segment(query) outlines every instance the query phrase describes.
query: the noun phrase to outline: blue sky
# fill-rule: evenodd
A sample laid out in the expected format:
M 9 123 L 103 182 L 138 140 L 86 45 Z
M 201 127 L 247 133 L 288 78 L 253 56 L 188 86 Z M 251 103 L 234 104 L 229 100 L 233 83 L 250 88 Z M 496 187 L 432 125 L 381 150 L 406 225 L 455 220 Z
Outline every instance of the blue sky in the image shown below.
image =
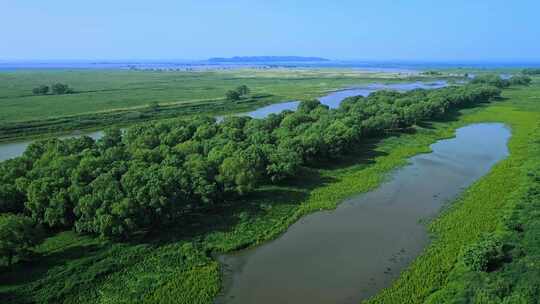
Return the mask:
M 448 1 L 406 0 L 355 0 L 329 1 L 307 0 L 290 1 L 280 0 L 175 0 L 130 1 L 120 0 L 100 0 L 84 1 L 62 0 L 0 0 L 0 59 L 201 59 L 216 56 L 251 55 L 294 55 L 319 56 L 337 59 L 400 60 L 509 61 L 540 61 L 540 0 L 454 0 Z

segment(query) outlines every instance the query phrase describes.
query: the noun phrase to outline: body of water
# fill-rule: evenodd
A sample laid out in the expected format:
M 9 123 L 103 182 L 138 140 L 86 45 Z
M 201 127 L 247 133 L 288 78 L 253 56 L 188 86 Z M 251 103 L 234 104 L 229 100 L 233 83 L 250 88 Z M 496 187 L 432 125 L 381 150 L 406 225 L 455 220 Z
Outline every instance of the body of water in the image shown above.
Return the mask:
M 20 140 L 22 141 L 8 142 L 4 143 L 0 143 L 0 161 L 2 161 L 20 156 L 33 141 L 34 140 Z M 86 135 L 96 140 L 103 136 L 103 131 L 97 131 L 93 132 L 84 132 L 84 133 L 61 136 L 57 137 L 63 139 Z
M 219 257 L 225 268 L 224 278 L 225 290 L 217 303 L 299 304 L 356 303 L 373 295 L 382 288 L 387 287 L 412 260 L 420 254 L 429 243 L 429 236 L 421 220 L 434 217 L 444 204 L 455 199 L 463 190 L 488 172 L 492 166 L 508 155 L 507 142 L 512 134 L 503 124 L 487 123 L 472 125 L 458 129 L 455 138 L 439 141 L 431 146 L 433 152 L 412 157 L 409 165 L 395 171 L 389 180 L 373 191 L 351 198 L 340 204 L 336 210 L 319 212 L 307 216 L 291 226 L 281 237 L 256 248 L 242 251 Z
M 444 87 L 449 84 L 445 81 L 435 81 L 433 82 L 418 82 L 406 83 L 384 84 L 373 84 L 333 91 L 324 96 L 319 98 L 319 101 L 330 108 L 337 108 L 345 98 L 356 96 L 363 96 L 365 97 L 376 91 L 385 90 L 394 90 L 402 92 L 409 91 L 415 89 L 435 89 Z M 265 106 L 250 112 L 235 114 L 238 115 L 244 115 L 256 118 L 263 118 L 273 113 L 277 114 L 285 110 L 295 111 L 300 103 L 299 101 L 288 101 L 286 102 L 278 103 Z

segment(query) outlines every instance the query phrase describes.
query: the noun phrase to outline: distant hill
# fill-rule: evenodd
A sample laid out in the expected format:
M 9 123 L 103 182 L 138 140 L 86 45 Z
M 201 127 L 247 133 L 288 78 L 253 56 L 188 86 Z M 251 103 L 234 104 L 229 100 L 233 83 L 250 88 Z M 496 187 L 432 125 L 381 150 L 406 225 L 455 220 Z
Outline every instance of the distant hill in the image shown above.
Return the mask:
M 291 56 L 236 56 L 234 57 L 224 58 L 220 57 L 216 57 L 208 59 L 209 62 L 240 62 L 244 63 L 249 62 L 247 63 L 254 62 L 315 62 L 330 61 L 329 59 L 318 57 L 313 57 Z

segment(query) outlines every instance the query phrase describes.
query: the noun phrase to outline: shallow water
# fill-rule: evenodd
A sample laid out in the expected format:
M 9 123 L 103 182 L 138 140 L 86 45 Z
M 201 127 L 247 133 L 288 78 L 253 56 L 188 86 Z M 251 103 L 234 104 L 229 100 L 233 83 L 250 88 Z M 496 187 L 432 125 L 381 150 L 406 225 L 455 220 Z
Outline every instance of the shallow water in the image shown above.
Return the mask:
M 332 108 L 338 107 L 342 100 L 348 97 L 361 95 L 366 96 L 375 91 L 386 89 L 402 91 L 406 91 L 419 88 L 430 89 L 443 87 L 448 84 L 444 81 L 438 81 L 427 83 L 421 82 L 392 84 L 388 85 L 380 84 L 374 84 L 363 87 L 353 88 L 331 92 L 327 95 L 320 98 L 321 103 L 325 104 Z M 255 118 L 264 118 L 273 113 L 279 113 L 285 110 L 289 110 L 293 111 L 297 109 L 299 101 L 288 101 L 265 106 L 247 113 L 241 113 L 236 115 L 246 115 Z M 0 161 L 5 160 L 19 156 L 25 151 L 27 147 L 32 141 L 28 140 L 25 141 L 0 143 Z M 59 138 L 65 138 L 86 135 L 98 140 L 103 134 L 102 130 L 97 132 L 83 133 L 64 136 Z M 221 121 L 224 116 L 218 116 L 216 120 Z
M 356 96 L 363 96 L 365 97 L 372 93 L 376 91 L 383 90 L 394 90 L 402 92 L 408 91 L 416 89 L 433 89 L 440 88 L 444 87 L 448 85 L 446 81 L 436 81 L 427 83 L 423 82 L 404 83 L 388 84 L 371 84 L 366 86 L 360 87 L 355 87 L 343 90 L 334 91 L 327 95 L 320 98 L 319 99 L 321 103 L 327 105 L 331 108 L 335 108 L 339 107 L 340 103 L 346 98 Z
M 21 141 L 12 142 L 4 143 L 0 143 L 0 161 L 2 161 L 13 158 L 17 157 L 23 154 L 23 153 L 32 141 L 33 140 L 25 140 Z M 96 131 L 94 132 L 76 134 L 61 136 L 58 137 L 62 139 L 76 137 L 84 135 L 91 137 L 97 140 L 103 136 L 103 131 Z
M 428 83 L 422 82 L 387 84 L 372 84 L 364 86 L 356 87 L 340 90 L 333 91 L 324 96 L 319 98 L 319 101 L 330 108 L 337 108 L 345 98 L 356 96 L 363 96 L 365 97 L 376 91 L 383 90 L 394 90 L 402 92 L 417 89 L 435 89 L 444 87 L 448 85 L 446 81 L 437 81 Z M 262 107 L 250 112 L 235 114 L 238 115 L 242 115 L 249 116 L 253 118 L 264 118 L 271 114 L 276 114 L 286 110 L 295 111 L 299 105 L 299 101 L 289 101 L 285 102 L 277 103 Z M 223 119 L 223 116 L 219 116 L 218 120 Z
M 432 153 L 418 155 L 410 159 L 410 164 L 394 172 L 388 180 L 375 190 L 347 200 L 338 206 L 337 210 L 319 212 L 306 216 L 292 226 L 279 238 L 256 248 L 222 256 L 220 260 L 224 265 L 225 291 L 217 303 L 310 303 L 357 303 L 389 285 L 412 260 L 419 255 L 430 241 L 424 225 L 419 221 L 434 217 L 445 203 L 456 198 L 462 190 L 487 173 L 493 165 L 508 155 L 507 143 L 511 132 L 502 124 L 488 123 L 472 125 L 458 129 L 455 138 L 439 141 L 432 145 Z

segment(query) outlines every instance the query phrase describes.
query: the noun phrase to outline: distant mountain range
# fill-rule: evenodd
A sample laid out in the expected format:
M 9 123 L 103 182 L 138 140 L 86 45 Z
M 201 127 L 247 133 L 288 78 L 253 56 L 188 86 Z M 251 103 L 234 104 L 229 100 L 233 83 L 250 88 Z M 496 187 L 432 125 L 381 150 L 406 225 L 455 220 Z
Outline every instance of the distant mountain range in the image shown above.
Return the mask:
M 208 59 L 209 62 L 229 62 L 236 63 L 240 62 L 245 63 L 258 62 L 256 63 L 265 62 L 319 62 L 330 61 L 329 59 L 318 57 L 313 57 L 291 56 L 236 56 L 234 57 L 225 58 L 221 57 L 216 57 Z

